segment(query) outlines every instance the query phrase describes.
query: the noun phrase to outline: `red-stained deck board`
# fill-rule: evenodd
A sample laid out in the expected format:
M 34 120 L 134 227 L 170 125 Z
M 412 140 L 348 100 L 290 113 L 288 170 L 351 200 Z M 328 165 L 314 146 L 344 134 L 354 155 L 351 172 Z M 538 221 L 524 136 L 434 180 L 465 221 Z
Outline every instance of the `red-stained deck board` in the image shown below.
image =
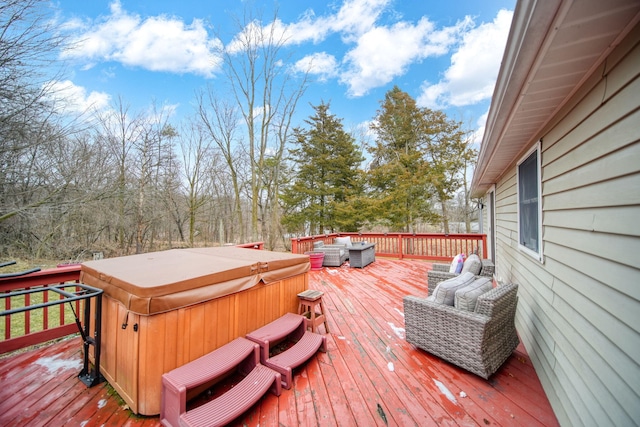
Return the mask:
M 331 333 L 327 335 L 327 352 L 317 354 L 305 364 L 295 369 L 293 386 L 277 397 L 269 393 L 231 424 L 239 426 L 292 426 L 514 425 L 555 426 L 557 422 L 526 352 L 521 344 L 498 372 L 487 381 L 410 345 L 404 338 L 404 319 L 402 299 L 407 294 L 426 296 L 428 263 L 419 261 L 379 259 L 363 269 L 351 269 L 347 265 L 310 272 L 309 288 L 324 291 L 323 303 Z M 80 338 L 73 338 L 30 351 L 0 358 L 0 426 L 56 426 L 65 425 L 151 427 L 160 426 L 158 417 L 140 417 L 131 413 L 105 383 L 88 389 L 77 379 L 82 359 Z M 42 364 L 46 361 L 73 361 L 77 363 L 63 363 L 52 373 L 55 364 Z M 220 384 L 214 395 L 232 384 Z
M 385 310 L 384 306 L 388 306 L 389 301 L 374 301 L 363 293 L 359 296 L 355 294 L 355 300 L 362 305 L 359 309 L 361 316 L 353 316 L 351 321 L 346 323 L 353 325 L 352 334 L 365 349 L 366 354 L 371 355 L 372 364 L 369 368 L 377 370 L 378 383 L 397 394 L 397 412 L 402 414 L 406 413 L 419 425 L 428 425 L 448 415 L 455 418 L 456 414 L 449 414 L 439 405 L 433 405 L 433 399 L 428 400 L 421 397 L 424 385 L 414 380 L 414 371 L 405 369 L 403 361 L 401 360 L 402 354 L 395 342 L 396 334 L 387 323 L 382 324 L 377 321 L 377 312 Z M 351 292 L 355 292 L 356 285 L 360 285 L 356 280 L 352 280 Z M 406 419 L 399 419 L 400 423 L 406 424 L 411 422 Z M 400 322 L 399 327 L 404 326 Z
M 329 395 L 331 391 L 320 368 L 321 360 L 326 359 L 326 353 L 321 353 L 317 357 L 313 358 L 304 366 L 313 404 L 315 408 L 324 409 L 319 411 L 315 410 L 317 426 L 336 426 L 337 420 L 341 418 L 340 414 L 336 414 L 336 410 L 333 406 Z M 340 399 L 341 403 L 345 399 Z
M 314 409 L 314 402 L 307 375 L 305 366 L 300 371 L 299 369 L 294 377 L 294 383 L 293 387 L 296 398 L 297 420 L 300 425 L 316 425 L 316 412 Z
M 328 354 L 325 358 L 319 359 L 318 366 L 321 377 L 317 377 L 318 381 L 323 381 L 326 386 L 328 402 L 335 417 L 336 424 L 341 425 L 356 425 L 356 419 L 347 399 L 345 394 L 338 392 L 341 388 L 340 378 L 332 362 L 331 358 Z
M 271 393 L 267 393 L 263 399 L 262 403 L 259 407 L 260 411 L 259 425 L 277 425 L 278 423 L 279 412 L 278 397 L 277 397 Z
M 298 423 L 295 392 L 296 376 L 294 376 L 294 386 L 289 390 L 283 389 L 283 392 L 278 400 L 278 417 L 280 425 L 287 427 L 288 426 L 297 426 Z
M 351 418 L 361 423 L 361 425 L 375 425 L 376 420 L 366 404 L 366 398 L 360 390 L 353 376 L 347 359 L 339 351 L 338 341 L 345 339 L 342 335 L 338 335 L 336 339 L 335 335 L 329 340 L 332 344 L 331 349 L 328 353 L 331 363 L 336 375 L 335 381 L 330 389 L 331 393 L 333 399 L 341 399 L 345 402 L 342 406 L 347 405 L 351 413 Z M 336 416 L 337 419 L 344 425 L 353 425 L 346 422 L 350 419 Z
M 362 349 L 358 342 L 351 335 L 350 331 L 342 331 L 346 333 L 336 341 L 339 354 L 343 359 L 350 375 L 346 375 L 341 379 L 343 382 L 343 389 L 350 387 L 354 384 L 361 397 L 362 401 L 354 403 L 363 407 L 376 425 L 385 425 L 384 418 L 389 420 L 391 411 L 387 401 L 379 394 L 385 390 L 376 388 L 375 382 L 369 376 L 370 372 L 361 364 L 362 356 Z M 380 414 L 385 414 L 383 418 Z
M 376 316 L 368 316 L 368 321 L 373 323 L 378 319 L 394 319 L 386 324 L 378 324 L 375 329 L 382 331 L 386 334 L 379 337 L 380 342 L 384 341 L 387 346 L 388 360 L 394 364 L 395 372 L 402 381 L 402 384 L 408 384 L 415 392 L 412 396 L 421 407 L 429 408 L 432 418 L 439 421 L 448 417 L 455 418 L 458 423 L 472 423 L 474 419 L 491 419 L 490 415 L 485 411 L 474 406 L 472 402 L 456 398 L 457 405 L 443 394 L 434 380 L 438 380 L 437 376 L 433 378 L 425 374 L 428 372 L 415 362 L 411 355 L 415 350 L 409 347 L 410 352 L 407 352 L 403 342 L 404 335 L 398 336 L 401 331 L 397 329 L 403 325 L 401 311 L 402 307 L 398 307 L 387 300 L 382 304 L 375 304 L 370 301 L 364 304 L 371 310 L 376 310 Z M 465 406 L 465 412 L 460 411 L 459 406 Z M 435 401 L 433 396 L 440 396 L 439 401 Z M 441 407 L 445 411 L 438 411 Z

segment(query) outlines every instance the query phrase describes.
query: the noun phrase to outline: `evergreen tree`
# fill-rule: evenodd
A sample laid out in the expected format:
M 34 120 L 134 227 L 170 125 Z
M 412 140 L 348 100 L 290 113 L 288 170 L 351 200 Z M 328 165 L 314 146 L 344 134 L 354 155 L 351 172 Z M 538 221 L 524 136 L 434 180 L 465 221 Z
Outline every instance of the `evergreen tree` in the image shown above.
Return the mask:
M 386 94 L 372 127 L 376 134 L 376 143 L 369 150 L 373 157 L 368 176 L 368 181 L 370 188 L 370 215 L 393 231 L 414 232 L 418 223 L 433 220 L 431 205 L 432 188 L 429 165 L 420 149 L 421 142 L 420 138 L 424 130 L 422 113 L 412 98 L 396 86 Z
M 329 104 L 322 103 L 313 107 L 316 113 L 305 121 L 309 129 L 294 128 L 297 147 L 289 150 L 295 174 L 291 184 L 284 189 L 281 195 L 281 201 L 284 212 L 282 223 L 291 232 L 315 234 L 338 231 L 358 231 L 365 213 L 357 209 L 362 191 L 361 173 L 359 167 L 363 159 L 362 154 L 358 148 L 353 137 L 344 131 L 341 120 L 329 113 Z
M 462 129 L 462 123 L 447 119 L 445 112 L 426 109 L 421 109 L 421 122 L 422 126 L 419 138 L 422 144 L 422 150 L 430 168 L 429 175 L 435 196 L 440 205 L 441 211 L 441 218 L 444 232 L 449 234 L 449 223 L 448 202 L 453 199 L 457 191 L 464 185 L 464 171 L 471 158 L 475 155 L 475 151 L 470 146 L 465 133 Z

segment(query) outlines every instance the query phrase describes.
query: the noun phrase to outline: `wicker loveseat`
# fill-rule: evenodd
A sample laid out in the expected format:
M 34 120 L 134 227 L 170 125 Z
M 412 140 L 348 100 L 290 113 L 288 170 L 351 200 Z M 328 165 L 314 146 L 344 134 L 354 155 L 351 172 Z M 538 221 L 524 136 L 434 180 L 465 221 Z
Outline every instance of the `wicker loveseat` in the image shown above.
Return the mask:
M 474 311 L 469 311 L 414 296 L 404 297 L 404 305 L 406 340 L 415 346 L 486 379 L 496 372 L 512 353 L 519 343 L 514 322 L 517 303 L 517 284 L 503 284 L 478 296 Z
M 478 277 L 485 277 L 492 278 L 495 270 L 495 265 L 490 259 L 480 259 L 477 255 L 472 254 L 465 260 L 462 272 L 470 271 Z M 457 273 L 450 273 L 450 264 L 434 263 L 431 271 L 428 271 L 428 284 L 429 294 L 432 294 L 438 284 L 443 281 L 457 276 Z M 477 263 L 479 260 L 479 266 Z
M 314 243 L 314 251 L 320 251 L 324 253 L 323 266 L 340 267 L 349 257 L 349 252 L 346 245 L 342 244 L 337 244 L 325 245 L 322 241 Z

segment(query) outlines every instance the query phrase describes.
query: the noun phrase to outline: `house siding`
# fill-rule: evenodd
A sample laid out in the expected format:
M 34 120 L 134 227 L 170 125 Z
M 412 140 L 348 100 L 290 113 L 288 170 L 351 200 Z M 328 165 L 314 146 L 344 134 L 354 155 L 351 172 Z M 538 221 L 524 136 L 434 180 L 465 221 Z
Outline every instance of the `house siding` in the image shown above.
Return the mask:
M 636 425 L 640 419 L 640 38 L 640 25 L 636 27 L 607 58 L 549 124 L 531 143 L 541 140 L 543 232 L 543 263 L 518 249 L 516 164 L 496 183 L 496 276 L 499 281 L 520 283 L 516 327 L 531 357 L 561 425 Z

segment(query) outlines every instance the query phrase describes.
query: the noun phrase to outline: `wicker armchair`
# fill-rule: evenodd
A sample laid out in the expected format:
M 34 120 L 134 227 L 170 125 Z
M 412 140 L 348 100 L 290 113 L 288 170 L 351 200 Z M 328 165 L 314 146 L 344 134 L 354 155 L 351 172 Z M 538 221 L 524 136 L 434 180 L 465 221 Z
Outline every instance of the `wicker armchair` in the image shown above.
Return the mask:
M 517 303 L 517 284 L 504 284 L 479 296 L 474 313 L 413 296 L 405 296 L 404 301 L 406 340 L 416 346 L 445 360 L 486 379 L 496 372 L 512 353 L 519 343 L 514 322 Z
M 347 260 L 349 256 L 349 252 L 346 245 L 340 244 L 336 244 L 326 245 L 322 242 L 315 242 L 313 251 L 320 251 L 324 253 L 323 266 L 335 267 L 339 267 Z
M 439 283 L 443 281 L 457 276 L 457 273 L 449 273 L 450 264 L 434 263 L 431 271 L 428 271 L 428 289 L 429 295 L 431 295 Z M 483 276 L 492 278 L 495 271 L 495 265 L 490 259 L 482 259 L 481 262 L 482 265 L 480 271 L 476 277 L 481 277 Z

